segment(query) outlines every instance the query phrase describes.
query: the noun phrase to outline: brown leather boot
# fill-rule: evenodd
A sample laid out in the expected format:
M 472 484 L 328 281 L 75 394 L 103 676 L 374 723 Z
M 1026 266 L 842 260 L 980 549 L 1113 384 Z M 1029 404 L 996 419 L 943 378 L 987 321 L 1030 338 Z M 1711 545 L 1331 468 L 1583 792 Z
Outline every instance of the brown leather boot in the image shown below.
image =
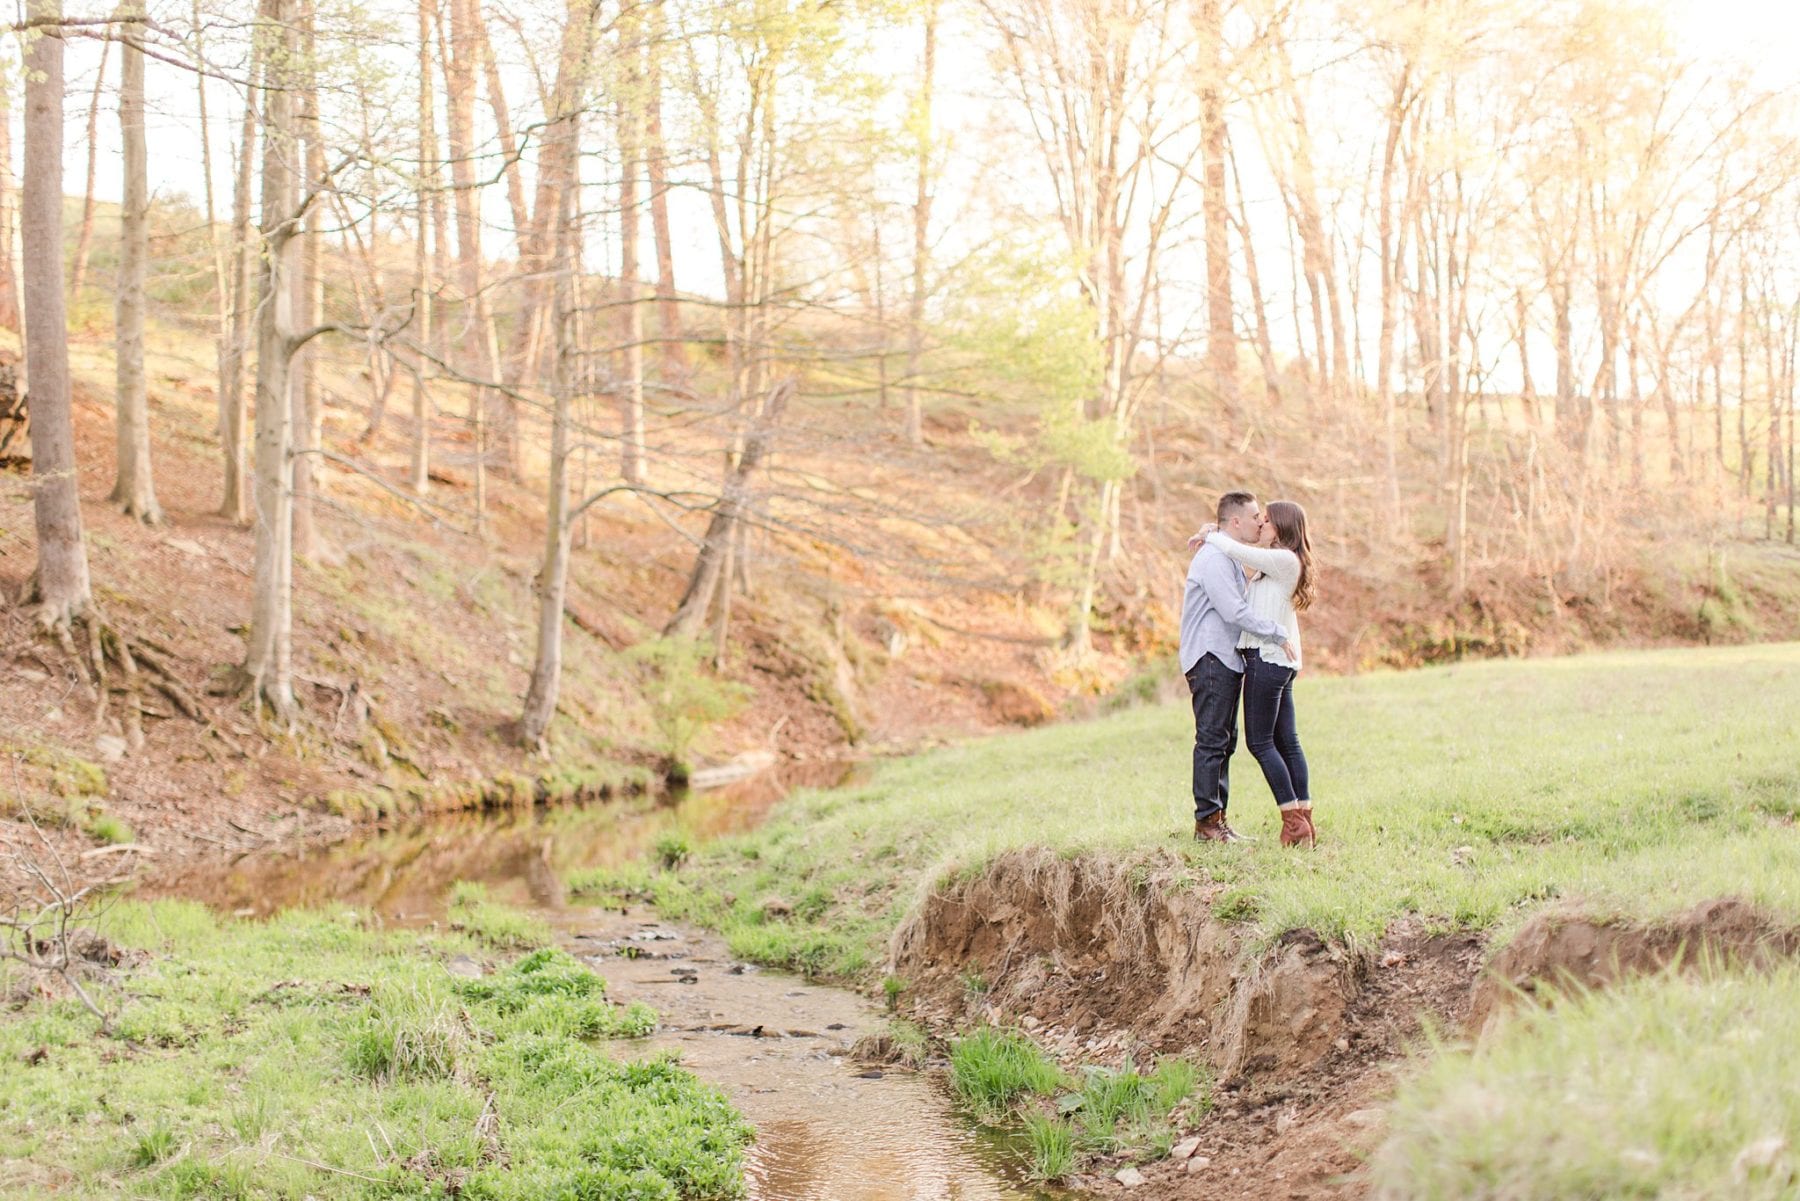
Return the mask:
M 1194 840 L 1204 842 L 1227 842 L 1231 840 L 1231 832 L 1225 823 L 1223 811 L 1217 811 L 1195 821 Z
M 1283 847 L 1310 846 L 1314 845 L 1314 834 L 1306 812 L 1298 809 L 1281 809 L 1282 825 L 1280 836 L 1280 843 Z

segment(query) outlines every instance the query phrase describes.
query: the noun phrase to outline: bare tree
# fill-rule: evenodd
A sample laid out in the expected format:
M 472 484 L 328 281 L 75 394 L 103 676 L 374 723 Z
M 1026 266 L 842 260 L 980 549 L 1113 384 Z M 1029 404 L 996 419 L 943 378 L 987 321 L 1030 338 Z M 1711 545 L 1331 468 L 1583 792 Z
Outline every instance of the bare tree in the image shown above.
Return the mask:
M 621 24 L 620 60 L 624 67 L 616 107 L 616 131 L 620 158 L 619 209 L 620 232 L 621 354 L 623 370 L 621 456 L 621 474 L 627 482 L 642 483 L 645 469 L 644 352 L 644 319 L 640 296 L 640 269 L 641 213 L 639 195 L 642 167 L 643 56 L 641 22 L 629 15 Z
M 413 359 L 412 417 L 413 425 L 409 473 L 412 492 L 423 497 L 429 489 L 429 468 L 433 406 L 428 387 L 437 279 L 432 270 L 432 257 L 427 250 L 433 231 L 430 215 L 433 202 L 441 208 L 440 175 L 437 160 L 436 118 L 431 54 L 431 32 L 434 15 L 432 0 L 417 0 L 419 151 L 413 292 L 418 350 Z M 442 223 L 438 222 L 436 231 L 441 251 Z
M 12 104 L 13 82 L 7 65 L 0 61 L 0 326 L 21 333 L 18 263 L 18 185 L 14 170 L 12 130 Z
M 251 259 L 255 234 L 252 227 L 252 201 L 258 130 L 255 98 L 260 95 L 266 60 L 265 38 L 253 37 L 250 71 L 234 171 L 229 317 L 218 346 L 219 376 L 219 428 L 224 466 L 221 516 L 238 525 L 249 522 L 252 490 L 246 437 L 251 416 L 243 379 L 251 335 L 252 309 Z M 271 0 L 259 0 L 258 18 L 266 18 Z
M 925 315 L 931 247 L 931 222 L 934 193 L 934 163 L 936 152 L 933 118 L 939 15 L 939 0 L 926 0 L 922 20 L 923 41 L 920 76 L 913 117 L 915 193 L 912 209 L 912 246 L 911 285 L 907 317 L 906 367 L 906 436 L 909 443 L 917 447 L 923 443 L 921 390 L 919 384 L 923 363 Z
M 25 266 L 24 287 L 35 524 L 38 558 L 32 587 L 42 625 L 66 634 L 72 622 L 88 617 L 92 596 L 80 504 L 71 407 L 67 329 L 64 303 L 62 235 L 64 40 L 54 28 L 63 17 L 61 0 L 34 0 L 27 13 L 48 28 L 28 35 L 25 63 L 24 175 L 21 196 L 21 231 Z
M 304 212 L 301 206 L 295 160 L 300 148 L 295 117 L 298 49 L 295 0 L 264 0 L 265 18 L 257 33 L 267 43 L 260 97 L 263 112 L 261 231 L 256 314 L 257 346 L 255 429 L 255 537 L 252 607 L 242 685 L 255 705 L 267 704 L 279 722 L 289 725 L 297 713 L 292 681 L 292 447 L 291 366 L 296 347 L 293 315 L 294 287 Z
M 146 524 L 158 524 L 162 518 L 153 483 L 144 353 L 145 281 L 149 249 L 148 222 L 149 199 L 145 131 L 145 58 L 141 44 L 145 28 L 139 10 L 121 9 L 124 19 L 119 30 L 121 69 L 119 112 L 124 164 L 119 272 L 115 310 L 116 372 L 117 477 L 110 497 L 128 515 Z

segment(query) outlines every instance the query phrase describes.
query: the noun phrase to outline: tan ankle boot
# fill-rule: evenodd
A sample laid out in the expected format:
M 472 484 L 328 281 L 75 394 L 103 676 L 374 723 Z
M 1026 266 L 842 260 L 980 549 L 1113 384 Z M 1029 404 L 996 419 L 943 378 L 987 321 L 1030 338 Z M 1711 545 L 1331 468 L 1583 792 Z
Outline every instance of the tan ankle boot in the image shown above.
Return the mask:
M 1312 846 L 1314 842 L 1314 834 L 1307 814 L 1303 809 L 1281 809 L 1282 825 L 1280 836 L 1280 843 L 1283 847 Z

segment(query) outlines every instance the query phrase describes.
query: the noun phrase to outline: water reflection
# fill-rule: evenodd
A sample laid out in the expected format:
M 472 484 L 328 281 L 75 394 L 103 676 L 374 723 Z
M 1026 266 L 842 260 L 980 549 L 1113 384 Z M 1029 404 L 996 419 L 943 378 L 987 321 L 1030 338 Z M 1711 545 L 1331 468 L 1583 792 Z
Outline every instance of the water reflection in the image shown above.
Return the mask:
M 751 830 L 792 787 L 841 785 L 857 767 L 852 763 L 830 762 L 791 766 L 714 790 L 583 806 L 453 814 L 397 820 L 368 833 L 327 847 L 249 851 L 233 857 L 181 868 L 180 875 L 153 879 L 144 890 L 155 895 L 180 895 L 248 916 L 266 916 L 286 908 L 339 904 L 368 909 L 397 924 L 416 924 L 441 918 L 448 886 L 458 881 L 482 882 L 500 901 L 555 911 L 565 903 L 562 880 L 581 868 L 620 867 L 647 856 L 660 836 L 677 829 L 702 840 Z

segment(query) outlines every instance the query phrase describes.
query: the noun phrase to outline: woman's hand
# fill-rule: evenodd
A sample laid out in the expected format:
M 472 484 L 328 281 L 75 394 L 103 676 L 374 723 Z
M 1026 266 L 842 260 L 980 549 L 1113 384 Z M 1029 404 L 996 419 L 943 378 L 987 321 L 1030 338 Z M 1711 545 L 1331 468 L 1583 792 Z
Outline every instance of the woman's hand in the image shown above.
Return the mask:
M 1297 650 L 1294 646 L 1291 641 L 1284 639 L 1280 645 L 1282 650 L 1291 662 L 1299 663 L 1299 655 Z
M 1219 526 L 1215 523 L 1208 523 L 1188 539 L 1187 546 L 1190 551 L 1197 551 L 1204 542 L 1209 534 L 1218 530 Z

